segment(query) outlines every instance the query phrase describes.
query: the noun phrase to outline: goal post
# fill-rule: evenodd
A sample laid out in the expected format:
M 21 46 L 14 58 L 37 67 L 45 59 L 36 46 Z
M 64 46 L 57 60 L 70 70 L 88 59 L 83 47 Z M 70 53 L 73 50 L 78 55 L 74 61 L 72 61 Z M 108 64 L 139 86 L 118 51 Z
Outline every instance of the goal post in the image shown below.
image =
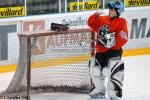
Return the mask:
M 43 30 L 35 32 L 30 32 L 22 33 L 18 34 L 20 46 L 19 60 L 15 74 L 10 84 L 6 90 L 0 94 L 9 98 L 13 96 L 17 97 L 15 98 L 27 99 L 29 100 L 32 93 L 36 93 L 57 92 L 72 92 L 89 93 L 90 87 L 90 82 L 89 69 L 88 64 L 91 57 L 91 53 L 93 45 L 92 39 L 94 34 L 93 33 L 90 29 L 74 29 L 76 30 L 60 31 L 49 31 Z

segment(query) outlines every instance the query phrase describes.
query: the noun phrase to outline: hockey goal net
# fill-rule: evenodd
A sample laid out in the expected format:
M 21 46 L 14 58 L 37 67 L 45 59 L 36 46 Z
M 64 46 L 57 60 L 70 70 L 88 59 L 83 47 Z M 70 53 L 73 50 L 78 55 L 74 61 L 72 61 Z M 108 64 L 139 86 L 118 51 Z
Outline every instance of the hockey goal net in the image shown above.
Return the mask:
M 5 90 L 2 94 L 6 96 L 10 96 L 10 97 L 14 96 L 17 98 L 25 96 L 25 98 L 29 99 L 31 94 L 33 93 L 50 92 L 77 92 L 88 93 L 90 88 L 90 84 L 89 71 L 88 65 L 91 55 L 91 48 L 92 44 L 91 41 L 92 35 L 92 31 L 89 29 L 75 29 L 77 30 L 59 31 L 44 31 L 32 32 L 22 33 L 18 34 L 20 43 L 20 52 L 18 66 L 12 81 L 6 91 Z

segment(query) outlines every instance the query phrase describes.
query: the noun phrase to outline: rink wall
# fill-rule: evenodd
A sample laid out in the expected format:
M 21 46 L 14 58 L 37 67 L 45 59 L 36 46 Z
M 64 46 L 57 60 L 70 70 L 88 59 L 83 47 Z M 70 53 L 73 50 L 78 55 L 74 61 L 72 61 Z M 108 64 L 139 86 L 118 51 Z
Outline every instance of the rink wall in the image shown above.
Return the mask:
M 88 18 L 91 14 L 95 12 L 96 11 L 85 11 L 87 12 L 70 13 L 60 14 L 46 15 L 42 15 L 25 17 L 5 18 L 0 20 L 0 72 L 12 71 L 15 70 L 17 62 L 18 62 L 19 50 L 19 42 L 17 34 L 20 32 L 33 31 L 44 30 L 42 29 L 50 30 L 50 26 L 52 22 L 55 22 L 65 24 L 69 24 L 72 29 L 84 28 L 88 28 L 87 23 Z M 150 42 L 149 44 L 150 38 L 150 17 L 149 10 L 150 12 L 150 7 L 146 6 L 148 7 L 138 7 L 126 8 L 124 13 L 123 13 L 121 17 L 123 17 L 127 19 L 128 28 L 129 32 L 129 39 L 128 44 L 124 46 L 125 52 L 124 51 L 124 56 L 130 56 L 137 55 L 150 54 Z M 107 13 L 109 11 L 105 10 L 103 10 Z

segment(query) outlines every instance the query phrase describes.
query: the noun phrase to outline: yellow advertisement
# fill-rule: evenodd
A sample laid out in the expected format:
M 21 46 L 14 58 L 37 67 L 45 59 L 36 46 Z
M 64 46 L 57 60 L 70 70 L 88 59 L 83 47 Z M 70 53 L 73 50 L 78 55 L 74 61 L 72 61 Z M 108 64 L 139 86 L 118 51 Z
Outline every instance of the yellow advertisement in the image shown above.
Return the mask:
M 79 2 L 79 3 L 78 2 L 72 2 L 70 3 L 70 12 L 77 11 L 79 9 L 79 11 L 82 11 L 84 7 L 84 10 L 95 10 L 99 8 L 100 4 L 99 2 Z M 78 7 L 80 7 L 78 8 Z M 79 6 L 78 6 L 79 5 Z
M 85 0 L 85 2 L 97 2 L 97 0 Z
M 0 8 L 0 18 L 10 17 L 19 16 L 25 16 L 25 7 L 21 6 L 22 7 L 10 7 Z
M 150 0 L 125 0 L 126 4 L 126 7 L 139 6 L 150 6 Z

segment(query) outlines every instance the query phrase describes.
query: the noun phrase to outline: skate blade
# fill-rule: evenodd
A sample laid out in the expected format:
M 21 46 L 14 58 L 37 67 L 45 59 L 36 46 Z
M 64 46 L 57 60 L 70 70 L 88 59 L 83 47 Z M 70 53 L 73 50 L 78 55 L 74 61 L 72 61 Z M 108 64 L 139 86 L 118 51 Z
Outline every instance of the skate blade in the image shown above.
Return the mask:
M 104 97 L 91 97 L 91 100 L 110 100 Z
M 91 99 L 89 100 L 123 100 L 123 99 L 118 97 L 112 98 L 112 97 L 108 99 L 109 98 L 101 97 L 91 97 Z
M 118 97 L 111 97 L 111 100 L 124 100 L 122 98 Z
M 108 100 L 110 99 L 102 98 L 91 98 L 91 100 Z

